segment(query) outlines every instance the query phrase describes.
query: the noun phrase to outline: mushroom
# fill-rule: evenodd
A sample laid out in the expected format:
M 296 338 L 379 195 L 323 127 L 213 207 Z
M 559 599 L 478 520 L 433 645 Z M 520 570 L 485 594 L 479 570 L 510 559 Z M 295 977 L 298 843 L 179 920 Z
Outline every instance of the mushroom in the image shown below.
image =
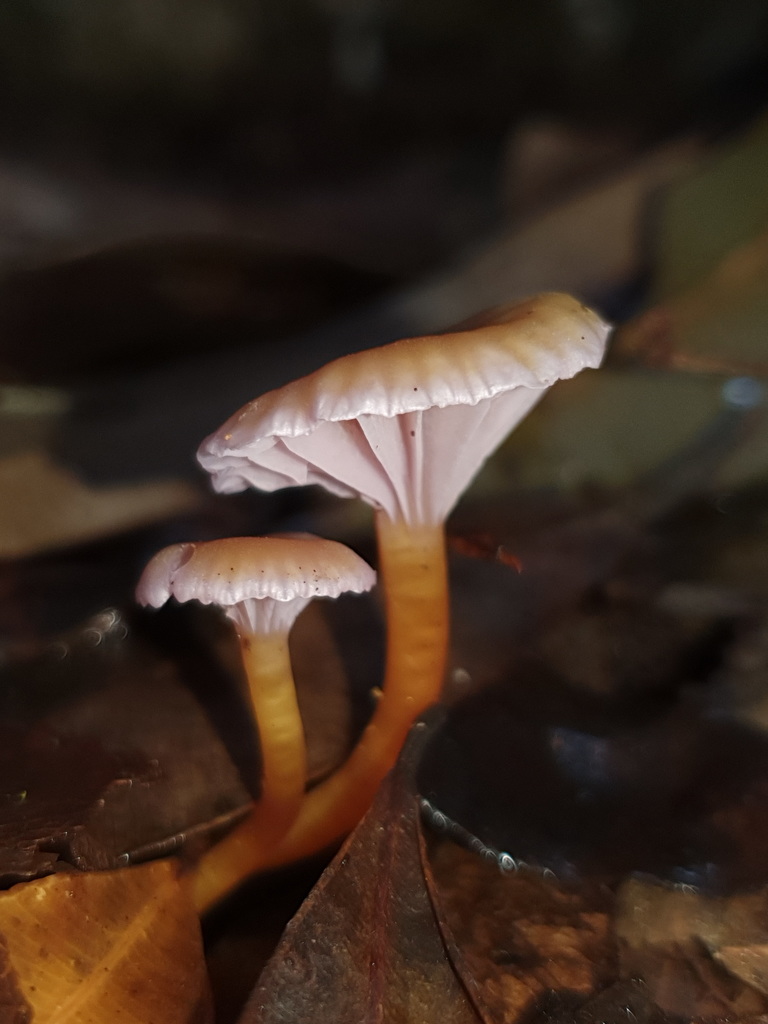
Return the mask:
M 306 781 L 306 749 L 289 656 L 288 635 L 297 617 L 313 597 L 337 597 L 345 591 L 361 592 L 369 590 L 375 582 L 375 572 L 345 545 L 304 534 L 270 537 L 233 538 L 202 543 L 179 543 L 161 550 L 147 565 L 137 586 L 136 597 L 141 604 L 161 607 L 172 595 L 179 603 L 193 600 L 222 607 L 237 629 L 253 712 L 260 739 L 261 765 L 261 794 L 253 824 L 266 847 L 272 846 L 281 838 L 297 814 L 304 793 Z
M 309 375 L 261 397 L 240 410 L 202 444 L 197 456 L 219 492 L 236 492 L 250 485 L 266 490 L 316 483 L 338 495 L 361 498 L 375 508 L 380 570 L 384 580 L 387 622 L 387 663 L 382 697 L 356 748 L 341 769 L 309 794 L 281 848 L 287 860 L 326 846 L 352 828 L 370 802 L 381 779 L 390 768 L 414 719 L 441 695 L 448 645 L 448 602 L 444 520 L 483 462 L 555 381 L 601 363 L 609 328 L 596 314 L 570 296 L 552 292 L 492 312 L 442 335 L 419 337 L 342 357 Z

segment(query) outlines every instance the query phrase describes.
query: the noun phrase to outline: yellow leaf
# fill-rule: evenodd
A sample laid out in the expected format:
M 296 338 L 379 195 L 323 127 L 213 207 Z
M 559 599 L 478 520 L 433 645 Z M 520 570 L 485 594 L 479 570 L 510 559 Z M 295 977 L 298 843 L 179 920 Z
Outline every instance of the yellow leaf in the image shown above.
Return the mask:
M 33 1015 L 27 1018 L 50 1024 L 105 1024 L 108 1020 L 128 1024 L 204 1024 L 212 1019 L 198 919 L 190 902 L 186 881 L 179 878 L 178 866 L 170 861 L 160 861 L 118 871 L 58 874 L 18 885 L 0 895 L 0 934 L 5 947 L 4 984 L 16 997 L 17 1019 L 22 1022 L 24 1001 Z

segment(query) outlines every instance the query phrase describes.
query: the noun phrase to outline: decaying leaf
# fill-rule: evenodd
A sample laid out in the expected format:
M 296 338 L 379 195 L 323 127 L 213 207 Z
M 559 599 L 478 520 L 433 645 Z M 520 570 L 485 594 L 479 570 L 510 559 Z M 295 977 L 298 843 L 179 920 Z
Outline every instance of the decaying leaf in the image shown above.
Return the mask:
M 64 864 L 81 869 L 110 869 L 180 848 L 191 835 L 207 831 L 248 807 L 248 796 L 222 742 L 171 664 L 154 654 L 115 611 L 104 614 L 30 658 L 5 664 L 0 689 L 0 716 L 4 722 L 0 758 L 3 799 L 0 805 L 0 884 L 7 885 L 57 870 Z
M 620 973 L 626 977 L 642 977 L 655 1004 L 666 1013 L 686 1017 L 714 1017 L 734 1019 L 763 1015 L 768 1011 L 768 994 L 766 987 L 768 924 L 768 893 L 765 889 L 726 897 L 712 897 L 686 888 L 674 889 L 641 879 L 632 879 L 621 886 L 617 893 L 615 927 L 618 944 Z
M 384 783 L 373 806 L 337 856 L 286 931 L 283 939 L 240 1019 L 242 1024 L 479 1024 L 481 1019 L 451 966 L 434 917 L 421 866 L 419 809 L 412 781 L 413 766 L 420 750 L 425 726 L 418 724 L 399 764 Z
M 180 479 L 101 488 L 90 486 L 69 469 L 60 465 L 42 451 L 29 451 L 0 458 L 0 487 L 5 494 L 14 494 L 14 500 L 4 502 L 0 507 L 0 554 L 4 559 L 24 557 L 107 537 L 176 515 L 187 514 L 200 505 L 202 499 L 193 486 Z
M 18 1024 L 32 1020 L 60 1024 L 103 1024 L 109 1020 L 127 1024 L 207 1024 L 212 1020 L 199 926 L 185 880 L 179 878 L 177 865 L 168 860 L 114 872 L 62 873 L 19 885 L 0 895 L 0 1010 L 8 1014 L 0 1019 Z
M 485 1024 L 512 1024 L 523 1020 L 531 1024 L 592 1024 L 627 1021 L 747 1020 L 764 1017 L 768 1006 L 768 897 L 766 889 L 712 897 L 687 886 L 671 886 L 648 878 L 632 877 L 615 886 L 597 876 L 566 882 L 519 863 L 515 871 L 501 871 L 493 859 L 444 840 L 435 840 L 425 873 L 451 961 L 480 1008 Z
M 454 707 L 426 753 L 420 771 L 420 787 L 433 805 L 488 844 L 568 879 L 596 876 L 614 885 L 633 872 L 655 875 L 672 883 L 693 884 L 721 894 L 764 885 L 768 850 L 768 742 L 762 733 L 731 720 L 716 691 L 610 699 L 572 692 L 535 665 L 514 685 L 500 686 Z
M 41 729 L 25 734 L 5 726 L 0 732 L 0 770 L 4 799 L 0 807 L 0 887 L 53 872 L 60 858 L 75 860 L 74 850 L 90 814 L 96 809 L 103 809 L 115 786 L 120 787 L 127 765 L 111 755 L 95 740 L 65 739 Z M 132 767 L 139 772 L 148 765 L 139 762 Z
M 609 913 L 612 901 L 609 893 L 598 885 L 562 886 L 552 877 L 529 871 L 503 875 L 496 866 L 474 853 L 447 842 L 438 845 L 431 864 L 425 863 L 425 872 L 440 925 L 453 961 L 465 984 L 475 992 L 487 1024 L 509 1024 L 525 1018 L 543 1004 L 575 1007 L 591 998 L 610 981 L 614 966 L 614 944 Z
M 654 703 L 596 702 L 566 695 L 541 676 L 515 699 L 511 687 L 456 706 L 426 752 L 420 772 L 421 786 L 430 796 L 427 819 L 468 848 L 464 850 L 445 838 L 435 844 L 426 873 L 449 954 L 467 989 L 475 985 L 487 1024 L 622 1021 L 628 1005 L 638 1021 L 745 1020 L 768 1013 L 768 907 L 765 884 L 768 835 L 768 745 L 759 731 L 730 721 L 720 690 Z

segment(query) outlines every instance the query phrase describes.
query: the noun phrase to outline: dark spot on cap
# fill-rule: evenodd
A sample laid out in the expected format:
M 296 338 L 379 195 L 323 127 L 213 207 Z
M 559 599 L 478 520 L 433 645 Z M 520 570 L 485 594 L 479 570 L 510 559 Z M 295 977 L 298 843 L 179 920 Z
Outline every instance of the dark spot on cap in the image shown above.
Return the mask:
M 413 437 L 415 437 L 415 431 L 413 430 L 410 431 L 410 436 Z

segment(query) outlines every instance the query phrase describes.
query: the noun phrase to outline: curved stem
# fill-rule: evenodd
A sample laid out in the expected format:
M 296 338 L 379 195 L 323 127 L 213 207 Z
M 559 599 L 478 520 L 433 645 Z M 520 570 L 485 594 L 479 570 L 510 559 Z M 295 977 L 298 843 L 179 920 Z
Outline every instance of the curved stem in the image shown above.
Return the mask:
M 307 771 L 305 739 L 290 662 L 287 633 L 240 634 L 240 643 L 250 696 L 259 734 L 261 758 L 261 796 L 252 813 L 261 842 L 272 847 L 281 840 L 297 816 L 305 791 Z
M 441 695 L 447 653 L 449 622 L 447 571 L 443 525 L 414 527 L 392 521 L 379 511 L 377 519 L 380 571 L 383 576 L 387 619 L 387 666 L 382 696 L 355 749 L 341 768 L 307 795 L 291 828 L 277 847 L 269 847 L 260 831 L 257 810 L 203 857 L 196 869 L 195 892 L 198 909 L 205 910 L 253 872 L 298 860 L 331 845 L 354 827 L 370 804 L 383 777 L 393 765 L 412 722 Z

